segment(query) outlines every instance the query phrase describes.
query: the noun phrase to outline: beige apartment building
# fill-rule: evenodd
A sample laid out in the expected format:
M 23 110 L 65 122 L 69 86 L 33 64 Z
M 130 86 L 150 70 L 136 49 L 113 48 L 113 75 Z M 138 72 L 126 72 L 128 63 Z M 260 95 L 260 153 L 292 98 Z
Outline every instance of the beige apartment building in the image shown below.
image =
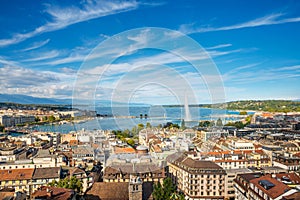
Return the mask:
M 226 171 L 212 161 L 195 160 L 184 153 L 176 153 L 167 157 L 167 166 L 168 174 L 171 178 L 173 182 L 177 185 L 177 189 L 183 192 L 187 198 L 191 200 L 218 199 L 225 199 L 226 195 L 226 190 L 225 186 L 226 180 Z

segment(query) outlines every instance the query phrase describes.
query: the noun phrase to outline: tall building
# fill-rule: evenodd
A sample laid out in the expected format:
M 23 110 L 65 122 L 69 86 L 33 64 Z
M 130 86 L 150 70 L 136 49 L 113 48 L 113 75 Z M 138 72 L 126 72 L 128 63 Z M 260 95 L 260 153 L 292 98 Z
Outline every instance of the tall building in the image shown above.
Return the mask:
M 226 171 L 212 161 L 195 160 L 184 153 L 180 153 L 178 152 L 167 157 L 167 170 L 169 175 L 179 191 L 183 192 L 186 197 L 191 200 L 196 199 L 224 199 L 226 195 L 225 189 L 225 185 Z

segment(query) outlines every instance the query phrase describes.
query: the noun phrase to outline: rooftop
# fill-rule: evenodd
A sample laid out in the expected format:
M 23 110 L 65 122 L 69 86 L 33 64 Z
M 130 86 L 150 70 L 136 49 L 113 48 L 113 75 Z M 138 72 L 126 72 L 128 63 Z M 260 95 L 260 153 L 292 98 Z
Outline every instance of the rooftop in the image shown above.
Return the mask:
M 278 197 L 283 194 L 290 189 L 288 186 L 281 182 L 271 177 L 271 175 L 267 175 L 254 179 L 250 180 L 250 182 L 254 184 L 255 186 L 261 190 L 266 194 L 273 199 L 277 198 Z
M 33 175 L 33 179 L 37 179 L 50 178 L 60 178 L 60 174 L 61 168 L 59 167 L 50 167 L 46 168 L 36 168 Z
M 0 181 L 18 180 L 28 180 L 32 178 L 34 171 L 34 169 L 11 169 L 7 170 L 0 170 Z
M 60 188 L 46 186 L 42 186 L 41 188 L 33 193 L 32 192 L 32 197 L 36 199 L 40 199 L 55 200 L 71 200 L 75 193 L 74 190 L 70 189 Z
M 211 161 L 198 160 L 190 158 L 186 153 L 179 152 L 172 154 L 167 157 L 167 162 L 172 163 L 172 164 L 191 172 L 193 172 L 197 171 L 198 174 L 200 169 L 201 170 L 206 173 L 212 173 L 212 171 L 214 171 L 213 173 L 225 173 L 225 171 L 223 168 Z

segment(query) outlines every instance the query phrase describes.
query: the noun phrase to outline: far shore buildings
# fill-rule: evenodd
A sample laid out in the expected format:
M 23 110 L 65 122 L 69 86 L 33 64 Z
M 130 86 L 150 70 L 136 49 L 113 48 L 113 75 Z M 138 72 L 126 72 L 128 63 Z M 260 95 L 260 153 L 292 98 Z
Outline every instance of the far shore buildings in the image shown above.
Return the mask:
M 31 115 L 0 115 L 0 125 L 4 125 L 2 126 L 7 127 L 15 126 L 23 124 L 30 123 L 35 121 L 35 116 Z

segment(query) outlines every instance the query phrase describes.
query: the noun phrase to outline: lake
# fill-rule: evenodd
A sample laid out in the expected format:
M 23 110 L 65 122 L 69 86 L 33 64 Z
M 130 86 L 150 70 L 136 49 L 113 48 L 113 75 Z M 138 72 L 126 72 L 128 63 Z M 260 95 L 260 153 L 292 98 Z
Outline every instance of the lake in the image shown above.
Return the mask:
M 97 113 L 101 115 L 113 116 L 115 117 L 99 117 L 95 119 L 86 121 L 79 123 L 70 123 L 58 125 L 46 125 L 36 126 L 32 127 L 32 130 L 43 131 L 56 132 L 67 133 L 71 131 L 75 131 L 84 129 L 87 130 L 101 129 L 104 130 L 121 130 L 130 129 L 140 123 L 144 124 L 144 125 L 148 122 L 155 126 L 169 122 L 180 124 L 183 118 L 185 120 L 185 114 L 184 107 L 174 107 L 152 106 L 147 107 L 113 107 L 115 108 L 107 107 L 100 107 L 96 108 Z M 199 120 L 216 120 L 220 117 L 224 123 L 231 121 L 236 120 L 236 116 L 230 116 L 230 114 L 236 115 L 240 113 L 236 111 L 231 111 L 219 109 L 215 109 L 194 107 L 190 107 L 189 109 L 191 117 L 191 121 L 185 121 L 185 125 L 188 127 L 192 127 L 198 125 Z M 139 118 L 141 114 L 144 118 Z M 131 118 L 128 116 L 134 116 Z M 144 117 L 147 115 L 147 118 Z

